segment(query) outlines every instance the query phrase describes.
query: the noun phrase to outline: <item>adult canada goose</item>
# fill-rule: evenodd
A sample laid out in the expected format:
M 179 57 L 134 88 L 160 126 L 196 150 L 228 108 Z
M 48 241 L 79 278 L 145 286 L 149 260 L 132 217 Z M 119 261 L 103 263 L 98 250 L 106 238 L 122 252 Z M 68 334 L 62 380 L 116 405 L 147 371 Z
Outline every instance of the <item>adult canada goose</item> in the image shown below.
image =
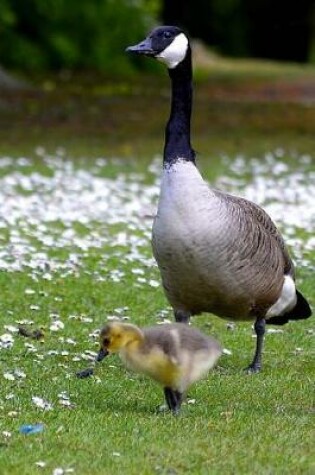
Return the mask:
M 190 123 L 192 100 L 192 73 L 191 50 L 188 38 L 182 30 L 172 25 L 155 28 L 146 39 L 137 45 L 129 47 L 127 51 L 155 58 L 167 65 L 172 87 L 171 110 L 165 133 L 164 162 L 160 196 L 157 215 L 153 227 L 153 251 L 161 273 L 165 293 L 174 310 L 176 322 L 188 322 L 191 316 L 204 312 L 210 312 L 229 320 L 253 320 L 257 339 L 255 355 L 247 371 L 256 373 L 261 367 L 261 356 L 266 323 L 282 325 L 290 320 L 306 319 L 312 314 L 308 303 L 295 286 L 294 267 L 281 236 L 271 219 L 259 206 L 247 200 L 210 188 L 204 181 L 195 164 L 195 155 L 190 142 Z
M 112 322 L 102 329 L 100 335 L 100 350 L 97 357 L 98 362 L 110 353 L 118 353 L 124 363 L 132 370 L 145 374 L 164 386 L 164 393 L 167 405 L 172 412 L 178 413 L 182 402 L 183 394 L 190 385 L 203 377 L 213 366 L 222 353 L 219 343 L 215 340 L 188 326 L 181 323 L 167 324 L 141 329 L 135 325 L 117 322 Z

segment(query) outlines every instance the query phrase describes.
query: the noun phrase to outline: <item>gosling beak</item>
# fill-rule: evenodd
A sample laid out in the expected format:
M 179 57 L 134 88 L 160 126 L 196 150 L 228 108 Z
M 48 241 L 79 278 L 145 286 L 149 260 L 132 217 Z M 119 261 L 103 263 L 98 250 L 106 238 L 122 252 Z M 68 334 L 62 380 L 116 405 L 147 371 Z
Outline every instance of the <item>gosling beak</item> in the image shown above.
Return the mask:
M 109 353 L 107 349 L 105 349 L 101 348 L 98 353 L 96 357 L 96 362 L 101 362 Z
M 126 52 L 134 53 L 140 55 L 150 56 L 154 56 L 156 54 L 152 47 L 152 42 L 150 38 L 146 38 L 145 40 L 137 44 L 126 48 Z

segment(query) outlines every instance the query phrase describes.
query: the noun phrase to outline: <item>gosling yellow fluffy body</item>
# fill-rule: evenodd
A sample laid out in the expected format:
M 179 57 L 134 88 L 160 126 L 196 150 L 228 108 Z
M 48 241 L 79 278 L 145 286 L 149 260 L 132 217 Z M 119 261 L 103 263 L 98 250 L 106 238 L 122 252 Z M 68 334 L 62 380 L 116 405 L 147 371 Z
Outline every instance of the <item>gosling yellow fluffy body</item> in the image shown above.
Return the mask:
M 214 365 L 221 354 L 221 347 L 217 341 L 182 323 L 168 324 L 141 329 L 135 325 L 117 322 L 105 325 L 100 334 L 100 343 L 101 347 L 98 357 L 99 362 L 109 353 L 118 353 L 124 363 L 128 367 L 136 372 L 142 373 L 152 378 L 163 386 L 166 400 L 169 408 L 175 413 L 179 411 L 183 394 L 191 384 L 202 378 Z

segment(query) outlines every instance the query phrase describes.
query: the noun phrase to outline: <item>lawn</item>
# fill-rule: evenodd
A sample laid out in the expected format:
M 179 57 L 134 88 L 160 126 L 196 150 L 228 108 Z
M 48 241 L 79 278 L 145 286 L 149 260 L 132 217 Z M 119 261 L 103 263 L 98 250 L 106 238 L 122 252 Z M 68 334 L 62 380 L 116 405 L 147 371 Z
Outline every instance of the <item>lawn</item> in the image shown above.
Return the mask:
M 249 376 L 242 371 L 251 359 L 255 342 L 250 323 L 232 326 L 212 315 L 203 315 L 193 320 L 193 325 L 216 337 L 227 351 L 207 379 L 193 387 L 179 417 L 155 412 L 162 399 L 162 390 L 152 382 L 125 369 L 116 357 L 110 357 L 95 367 L 95 375 L 82 381 L 74 373 L 91 365 L 98 348 L 97 331 L 108 319 L 117 318 L 143 325 L 172 320 L 172 313 L 161 290 L 159 274 L 150 249 L 150 231 L 158 197 L 164 122 L 168 107 L 168 84 L 164 78 L 135 78 L 113 82 L 109 78 L 68 77 L 36 78 L 32 91 L 6 94 L 2 99 L 0 118 L 0 283 L 2 291 L 0 305 L 0 410 L 0 475 L 61 474 L 168 474 L 310 474 L 314 472 L 313 428 L 314 424 L 314 319 L 291 323 L 283 327 L 270 327 L 266 337 L 263 372 Z M 198 75 L 193 130 L 199 165 L 206 179 L 215 186 L 251 199 L 265 207 L 282 230 L 298 268 L 298 285 L 314 308 L 315 230 L 315 161 L 314 150 L 315 116 L 314 70 L 291 66 L 223 62 Z M 43 430 L 35 434 L 20 434 L 21 425 L 43 423 Z M 40 330 L 43 335 L 40 339 L 31 338 L 33 330 Z M 30 332 L 30 336 L 21 336 L 19 326 Z

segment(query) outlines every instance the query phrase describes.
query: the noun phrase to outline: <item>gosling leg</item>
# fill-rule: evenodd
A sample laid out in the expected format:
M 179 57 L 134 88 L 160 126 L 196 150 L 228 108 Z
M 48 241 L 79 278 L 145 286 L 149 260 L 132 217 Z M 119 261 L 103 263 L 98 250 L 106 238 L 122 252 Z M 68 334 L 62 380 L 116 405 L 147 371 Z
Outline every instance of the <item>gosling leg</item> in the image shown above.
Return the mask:
M 261 364 L 262 356 L 262 352 L 264 340 L 265 328 L 265 320 L 264 318 L 260 318 L 255 321 L 254 327 L 257 338 L 256 341 L 256 348 L 254 357 L 252 362 L 246 369 L 248 373 L 256 373 L 260 371 L 261 370 L 262 362 Z
M 181 310 L 175 310 L 174 313 L 175 321 L 179 323 L 189 323 L 191 314 L 188 312 Z
M 178 415 L 181 406 L 182 400 L 182 395 L 183 394 L 178 391 L 168 387 L 164 387 L 164 393 L 167 405 L 174 415 Z

